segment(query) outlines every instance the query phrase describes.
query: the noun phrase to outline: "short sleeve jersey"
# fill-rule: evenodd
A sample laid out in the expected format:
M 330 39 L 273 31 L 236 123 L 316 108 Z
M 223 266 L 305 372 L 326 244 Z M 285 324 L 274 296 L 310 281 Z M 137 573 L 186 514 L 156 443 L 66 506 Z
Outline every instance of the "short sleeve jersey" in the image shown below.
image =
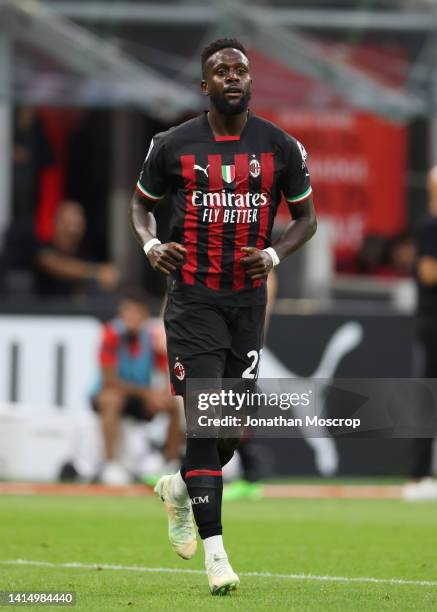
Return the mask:
M 103 387 L 103 370 L 108 369 L 115 370 L 117 377 L 129 383 L 145 386 L 154 386 L 157 372 L 164 373 L 168 372 L 167 357 L 161 338 L 160 325 L 150 319 L 142 328 L 138 335 L 134 336 L 130 334 L 121 320 L 117 318 L 106 323 L 102 328 L 99 352 L 99 359 L 100 373 L 90 390 L 91 397 L 95 396 Z
M 283 194 L 290 206 L 297 205 L 307 199 L 312 191 L 306 162 L 307 154 L 302 144 L 275 125 L 249 112 L 247 121 L 240 136 L 214 137 L 206 113 L 158 135 L 152 139 L 137 185 L 137 193 L 148 207 L 155 205 L 168 194 L 171 199 L 170 240 L 183 244 L 187 251 L 184 263 L 173 276 L 170 285 L 185 291 L 185 295 L 206 301 L 219 299 L 223 305 L 238 305 L 261 304 L 265 302 L 265 281 L 251 281 L 239 260 L 246 255 L 240 248 L 248 246 L 263 249 L 271 245 L 271 235 L 274 219 Z
M 418 258 L 429 256 L 437 259 L 437 217 L 427 216 L 419 225 L 416 232 L 416 245 Z M 431 316 L 437 319 L 437 286 L 424 285 L 418 281 L 418 311 L 420 315 Z

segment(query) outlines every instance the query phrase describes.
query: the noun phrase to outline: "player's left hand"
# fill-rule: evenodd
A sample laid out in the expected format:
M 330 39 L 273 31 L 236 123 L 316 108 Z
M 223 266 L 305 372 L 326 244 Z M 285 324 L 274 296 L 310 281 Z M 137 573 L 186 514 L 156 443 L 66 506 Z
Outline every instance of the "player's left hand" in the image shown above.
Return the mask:
M 271 256 L 266 252 L 253 247 L 242 247 L 241 250 L 246 255 L 240 259 L 240 262 L 243 266 L 247 275 L 253 280 L 266 279 L 273 266 L 273 262 Z

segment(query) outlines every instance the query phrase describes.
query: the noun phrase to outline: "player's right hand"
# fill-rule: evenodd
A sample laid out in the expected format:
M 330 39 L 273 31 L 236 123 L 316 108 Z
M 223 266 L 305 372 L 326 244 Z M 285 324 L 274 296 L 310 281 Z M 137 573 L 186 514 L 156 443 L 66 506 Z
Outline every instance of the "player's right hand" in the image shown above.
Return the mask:
M 169 275 L 174 272 L 177 268 L 181 266 L 184 261 L 187 250 L 180 244 L 175 242 L 171 242 L 153 246 L 150 250 L 147 256 L 151 265 L 154 269 L 167 275 Z

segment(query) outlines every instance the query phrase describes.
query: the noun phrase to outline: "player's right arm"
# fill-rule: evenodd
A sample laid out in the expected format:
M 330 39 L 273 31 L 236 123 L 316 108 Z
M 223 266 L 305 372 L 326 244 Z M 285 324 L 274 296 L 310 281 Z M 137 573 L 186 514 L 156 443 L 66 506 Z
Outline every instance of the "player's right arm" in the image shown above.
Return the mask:
M 154 269 L 167 275 L 171 274 L 183 263 L 186 250 L 181 244 L 174 242 L 162 244 L 157 237 L 156 230 L 156 220 L 153 213 L 155 206 L 165 197 L 168 183 L 165 166 L 165 155 L 163 143 L 159 137 L 155 137 L 151 142 L 130 206 L 130 220 L 134 234 L 141 245 L 150 263 Z

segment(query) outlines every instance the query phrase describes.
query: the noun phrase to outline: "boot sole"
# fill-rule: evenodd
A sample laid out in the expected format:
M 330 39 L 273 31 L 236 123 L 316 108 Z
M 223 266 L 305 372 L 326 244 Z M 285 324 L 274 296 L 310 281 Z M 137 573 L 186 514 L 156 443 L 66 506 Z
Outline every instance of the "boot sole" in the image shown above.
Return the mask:
M 236 590 L 238 586 L 239 583 L 230 583 L 232 584 L 223 585 L 219 587 L 213 587 L 211 590 L 211 594 L 214 596 L 225 596 L 229 594 L 231 592 Z

